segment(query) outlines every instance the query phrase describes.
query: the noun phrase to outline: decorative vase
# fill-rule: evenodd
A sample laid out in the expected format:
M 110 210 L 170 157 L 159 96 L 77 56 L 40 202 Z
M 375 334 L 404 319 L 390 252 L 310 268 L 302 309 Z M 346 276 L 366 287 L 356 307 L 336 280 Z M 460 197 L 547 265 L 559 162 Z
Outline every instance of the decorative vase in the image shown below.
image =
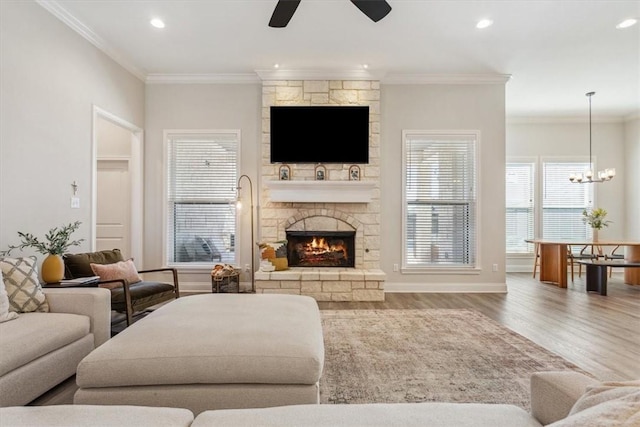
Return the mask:
M 43 261 L 41 268 L 42 279 L 46 283 L 56 283 L 61 281 L 64 277 L 64 262 L 62 256 L 59 255 L 49 254 Z
M 592 229 L 593 235 L 592 240 L 595 244 L 596 243 L 599 241 L 598 238 L 599 237 L 598 234 L 599 230 L 595 228 Z

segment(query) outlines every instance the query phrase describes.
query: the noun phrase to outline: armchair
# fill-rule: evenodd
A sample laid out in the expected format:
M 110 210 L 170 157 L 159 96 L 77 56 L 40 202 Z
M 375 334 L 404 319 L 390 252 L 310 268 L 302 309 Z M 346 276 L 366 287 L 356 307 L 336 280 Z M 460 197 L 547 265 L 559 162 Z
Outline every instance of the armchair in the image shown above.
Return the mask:
M 159 303 L 179 298 L 179 284 L 177 270 L 173 268 L 155 268 L 157 269 L 139 270 L 138 274 L 161 272 L 172 272 L 172 283 L 168 283 L 144 280 L 133 283 L 123 278 L 117 278 L 110 280 L 99 280 L 98 286 L 108 288 L 111 293 L 111 310 L 126 314 L 127 327 L 133 322 L 133 315 Z M 91 267 L 91 263 L 105 265 L 117 263 L 124 260 L 119 249 L 108 250 L 88 253 L 72 254 L 63 255 L 66 279 L 73 279 L 81 277 L 88 277 L 96 275 Z

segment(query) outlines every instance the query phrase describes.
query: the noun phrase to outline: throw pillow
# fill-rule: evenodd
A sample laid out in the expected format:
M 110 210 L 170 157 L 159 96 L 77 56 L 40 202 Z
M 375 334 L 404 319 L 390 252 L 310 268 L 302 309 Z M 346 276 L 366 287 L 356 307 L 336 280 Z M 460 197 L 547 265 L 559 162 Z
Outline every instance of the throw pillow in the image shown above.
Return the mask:
M 3 282 L 7 292 L 10 305 L 9 310 L 15 312 L 49 312 L 49 307 L 44 293 L 39 282 L 36 258 L 32 257 L 12 258 L 6 257 L 0 259 L 0 269 L 2 270 Z
M 279 271 L 288 269 L 287 248 L 287 240 L 281 240 L 283 241 L 269 242 L 262 242 L 258 244 L 259 246 L 262 260 L 267 260 L 273 266 L 276 271 Z
M 111 264 L 97 264 L 91 263 L 90 265 L 94 274 L 99 276 L 101 281 L 119 280 L 120 279 L 126 280 L 129 284 L 138 283 L 142 280 L 137 271 L 132 259 L 118 262 Z M 121 286 L 120 282 L 119 283 L 106 284 L 100 286 L 112 289 Z
M 592 427 L 615 426 L 633 426 L 640 425 L 640 380 L 623 382 L 604 382 L 594 386 L 588 387 L 586 392 L 576 402 L 566 418 L 550 425 L 554 427 Z
M 17 318 L 18 314 L 9 310 L 10 305 L 2 274 L 2 270 L 0 270 L 0 323 L 1 323 Z
M 125 260 L 124 259 L 119 249 L 115 249 L 111 250 L 105 250 L 96 252 L 73 254 L 64 254 L 63 258 L 65 265 L 65 278 L 72 279 L 83 277 L 89 277 L 95 274 L 90 265 L 91 263 L 98 264 L 110 264 Z

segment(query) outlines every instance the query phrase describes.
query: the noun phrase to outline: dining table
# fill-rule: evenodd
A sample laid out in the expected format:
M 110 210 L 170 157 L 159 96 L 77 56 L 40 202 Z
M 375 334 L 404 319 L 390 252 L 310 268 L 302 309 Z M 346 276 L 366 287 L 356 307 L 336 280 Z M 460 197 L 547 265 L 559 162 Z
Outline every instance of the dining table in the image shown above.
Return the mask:
M 542 282 L 548 282 L 553 283 L 562 288 L 567 288 L 567 283 L 568 251 L 570 246 L 576 246 L 580 247 L 591 246 L 594 250 L 596 247 L 604 248 L 620 246 L 625 248 L 624 255 L 624 260 L 628 262 L 640 262 L 640 241 L 620 240 L 582 240 L 533 238 L 524 240 L 528 243 L 532 243 L 538 247 L 536 252 L 540 257 L 539 261 L 540 269 L 539 280 Z M 634 268 L 624 268 L 624 283 L 631 285 L 640 285 L 640 269 Z M 599 253 L 596 249 L 591 253 Z

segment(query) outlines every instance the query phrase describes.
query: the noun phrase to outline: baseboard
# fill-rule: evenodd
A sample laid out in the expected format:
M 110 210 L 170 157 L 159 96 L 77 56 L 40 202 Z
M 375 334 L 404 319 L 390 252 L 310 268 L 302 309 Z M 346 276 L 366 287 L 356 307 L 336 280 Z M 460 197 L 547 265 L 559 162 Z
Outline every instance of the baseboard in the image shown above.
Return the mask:
M 506 283 L 417 283 L 385 282 L 385 293 L 507 293 L 507 287 Z

